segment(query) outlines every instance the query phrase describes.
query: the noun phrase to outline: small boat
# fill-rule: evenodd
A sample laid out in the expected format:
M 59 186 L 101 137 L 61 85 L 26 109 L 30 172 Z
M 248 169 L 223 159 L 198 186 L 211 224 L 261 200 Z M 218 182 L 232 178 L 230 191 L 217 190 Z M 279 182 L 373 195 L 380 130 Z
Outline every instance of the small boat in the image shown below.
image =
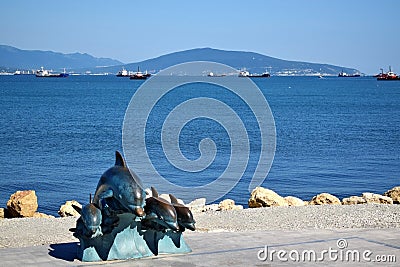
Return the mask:
M 130 74 L 123 66 L 122 70 L 118 71 L 119 72 L 115 75 L 118 77 L 129 77 L 130 75 Z
M 146 71 L 145 73 L 142 73 L 139 68 L 138 66 L 138 71 L 130 75 L 130 79 L 135 80 L 144 80 L 151 76 L 151 74 Z
M 376 79 L 378 80 L 400 80 L 400 76 L 399 76 L 393 72 L 392 73 L 391 66 L 389 66 L 389 71 L 386 73 L 383 72 L 383 69 L 381 69 L 381 73 L 377 75 L 373 76 L 378 78 Z
M 36 74 L 35 72 L 36 77 L 56 77 L 64 78 L 69 76 L 68 72 L 67 74 L 64 68 L 64 72 L 60 73 L 51 73 L 50 71 L 46 70 L 42 67 L 41 68 L 41 69 L 36 71 Z
M 359 77 L 362 76 L 358 73 L 353 74 L 349 74 L 345 72 L 342 70 L 338 75 L 338 77 Z

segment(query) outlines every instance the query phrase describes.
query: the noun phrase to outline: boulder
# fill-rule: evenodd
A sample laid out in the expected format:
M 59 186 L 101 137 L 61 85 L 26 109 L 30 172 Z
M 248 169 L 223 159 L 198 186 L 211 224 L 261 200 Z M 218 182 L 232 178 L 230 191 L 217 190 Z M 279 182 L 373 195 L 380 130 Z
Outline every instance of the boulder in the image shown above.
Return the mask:
M 227 210 L 239 210 L 243 209 L 243 206 L 241 205 L 236 205 L 234 200 L 230 199 L 226 199 L 222 201 L 218 204 L 218 210 L 222 210 L 220 211 Z
M 11 195 L 10 198 L 7 203 L 7 207 L 8 215 L 11 217 L 32 217 L 38 208 L 37 197 L 34 190 L 27 190 L 23 191 L 18 191 Z
M 196 212 L 203 212 L 205 209 L 206 202 L 206 198 L 199 198 L 194 200 L 188 204 L 186 205 L 191 211 Z
M 78 202 L 75 200 L 71 200 L 73 201 L 66 201 L 64 205 L 61 206 L 58 212 L 58 214 L 62 217 L 67 217 L 71 216 L 78 217 L 81 215 L 71 206 L 73 205 L 77 206 L 81 208 L 82 208 L 82 205 Z
M 304 201 L 296 197 L 292 196 L 287 196 L 283 198 L 285 199 L 285 200 L 289 206 L 304 206 L 306 205 Z
M 6 218 L 5 217 L 5 209 L 4 208 L 0 208 L 0 219 Z
M 390 197 L 393 201 L 394 204 L 400 204 L 400 186 L 397 186 L 393 188 L 384 193 L 384 196 Z
M 226 199 L 222 201 L 218 204 L 219 210 L 230 210 L 234 209 L 235 203 L 235 201 L 231 199 Z
M 55 218 L 54 216 L 38 212 L 35 212 L 33 216 L 35 218 Z
M 250 198 L 248 202 L 249 208 L 267 207 L 274 206 L 288 206 L 288 204 L 286 200 L 282 197 L 273 191 L 272 190 L 261 187 L 256 187 L 252 192 Z
M 367 192 L 363 193 L 362 192 L 362 196 L 365 200 L 367 204 L 393 204 L 393 202 L 392 198 L 378 194 Z
M 363 197 L 357 196 L 351 196 L 347 198 L 343 198 L 342 200 L 342 204 L 345 205 L 363 204 L 364 204 L 368 203 L 367 202 Z
M 339 199 L 335 196 L 328 193 L 322 193 L 313 197 L 309 203 L 309 205 L 341 205 L 341 203 Z

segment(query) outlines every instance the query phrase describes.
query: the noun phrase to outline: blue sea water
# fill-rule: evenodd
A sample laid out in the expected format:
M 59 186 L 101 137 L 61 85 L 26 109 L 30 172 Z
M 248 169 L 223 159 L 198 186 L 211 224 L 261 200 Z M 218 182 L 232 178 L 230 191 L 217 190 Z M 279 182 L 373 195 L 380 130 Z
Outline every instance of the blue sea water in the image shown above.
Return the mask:
M 268 101 L 275 120 L 277 144 L 273 164 L 263 186 L 274 190 L 281 195 L 292 195 L 308 200 L 317 193 L 328 192 L 341 198 L 366 192 L 382 193 L 394 186 L 400 185 L 400 82 L 377 81 L 370 77 L 352 78 L 272 77 L 268 79 L 253 79 Z M 111 76 L 73 76 L 63 79 L 39 79 L 33 76 L 0 76 L 0 206 L 4 207 L 10 195 L 18 190 L 35 189 L 38 196 L 39 211 L 55 215 L 59 207 L 67 200 L 75 199 L 85 204 L 94 191 L 101 174 L 114 164 L 114 150 L 122 150 L 122 126 L 125 113 L 131 98 L 142 82 Z M 200 185 L 208 182 L 221 173 L 229 162 L 230 140 L 223 127 L 214 121 L 203 118 L 190 122 L 182 129 L 179 140 L 182 152 L 186 157 L 193 160 L 199 157 L 198 145 L 201 139 L 211 136 L 218 148 L 215 160 L 205 172 L 197 174 L 180 173 L 172 174 L 171 167 L 164 155 L 158 138 L 162 123 L 172 106 L 193 97 L 206 96 L 216 98 L 239 110 L 251 140 L 251 153 L 248 166 L 242 180 L 224 197 L 233 199 L 239 204 L 246 205 L 249 197 L 248 184 L 257 163 L 259 152 L 256 147 L 261 141 L 252 131 L 257 128 L 249 108 L 240 99 L 219 88 L 202 84 L 194 84 L 179 89 L 159 101 L 159 107 L 150 114 L 148 128 L 155 130 L 147 132 L 146 139 L 149 144 L 149 153 L 160 172 L 184 186 Z M 202 197 L 193 192 L 193 198 Z M 145 186 L 152 186 L 144 180 Z

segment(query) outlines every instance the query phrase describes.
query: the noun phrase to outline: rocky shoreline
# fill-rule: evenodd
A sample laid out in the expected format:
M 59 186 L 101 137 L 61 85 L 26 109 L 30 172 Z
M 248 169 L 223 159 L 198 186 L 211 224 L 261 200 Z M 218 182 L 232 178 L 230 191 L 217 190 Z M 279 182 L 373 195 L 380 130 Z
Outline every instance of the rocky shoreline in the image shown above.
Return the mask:
M 249 208 L 272 207 L 308 206 L 313 205 L 347 205 L 370 204 L 400 204 L 400 186 L 396 186 L 386 192 L 382 195 L 368 192 L 362 193 L 362 196 L 352 196 L 344 198 L 341 200 L 332 194 L 326 193 L 318 194 L 308 201 L 299 199 L 299 198 L 292 196 L 283 197 L 272 190 L 261 187 L 256 187 L 251 194 L 248 203 Z M 206 205 L 206 198 L 201 198 L 193 201 L 186 205 L 193 211 L 198 211 L 202 212 L 209 211 L 234 210 L 239 210 L 243 209 L 243 206 L 235 204 L 234 200 L 226 199 L 217 204 Z
M 328 193 L 322 193 L 315 196 L 310 201 L 302 200 L 296 197 L 290 196 L 283 197 L 272 190 L 261 187 L 256 187 L 251 194 L 248 203 L 249 209 L 265 207 L 286 207 L 297 206 L 295 207 L 318 205 L 349 205 L 372 204 L 383 204 L 396 205 L 400 204 L 400 186 L 396 186 L 386 192 L 382 195 L 368 192 L 362 193 L 362 196 L 352 196 L 340 199 L 333 195 Z M 0 208 L 0 218 L 18 218 L 25 217 L 48 218 L 56 218 L 53 216 L 37 212 L 38 205 L 37 201 L 37 197 L 34 190 L 27 190 L 23 191 L 18 191 L 11 195 L 6 208 Z M 217 204 L 206 205 L 206 198 L 200 198 L 186 204 L 181 200 L 177 200 L 188 207 L 194 212 L 220 211 L 239 210 L 243 210 L 243 205 L 236 205 L 234 200 L 230 199 L 226 199 Z M 61 217 L 78 217 L 79 213 L 72 207 L 73 205 L 82 207 L 82 205 L 74 200 L 70 200 L 61 206 L 58 213 Z M 169 194 L 161 194 L 160 197 L 165 199 L 170 202 Z M 147 197 L 151 197 L 151 191 L 146 188 Z

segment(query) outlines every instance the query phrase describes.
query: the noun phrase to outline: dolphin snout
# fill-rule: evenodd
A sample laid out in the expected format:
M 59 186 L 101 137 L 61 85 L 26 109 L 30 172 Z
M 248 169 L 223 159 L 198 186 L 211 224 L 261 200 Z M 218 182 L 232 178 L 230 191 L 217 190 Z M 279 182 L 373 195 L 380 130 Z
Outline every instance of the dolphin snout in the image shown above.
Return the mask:
M 194 223 L 187 223 L 183 225 L 185 226 L 184 227 L 192 231 L 195 231 L 195 227 Z
M 171 229 L 175 231 L 179 231 L 179 226 L 177 222 L 165 222 L 169 227 Z
M 89 231 L 93 234 L 97 231 L 98 227 L 99 226 L 89 226 L 87 227 Z
M 130 210 L 137 216 L 139 217 L 143 217 L 145 214 L 143 207 L 134 205 L 129 205 Z

